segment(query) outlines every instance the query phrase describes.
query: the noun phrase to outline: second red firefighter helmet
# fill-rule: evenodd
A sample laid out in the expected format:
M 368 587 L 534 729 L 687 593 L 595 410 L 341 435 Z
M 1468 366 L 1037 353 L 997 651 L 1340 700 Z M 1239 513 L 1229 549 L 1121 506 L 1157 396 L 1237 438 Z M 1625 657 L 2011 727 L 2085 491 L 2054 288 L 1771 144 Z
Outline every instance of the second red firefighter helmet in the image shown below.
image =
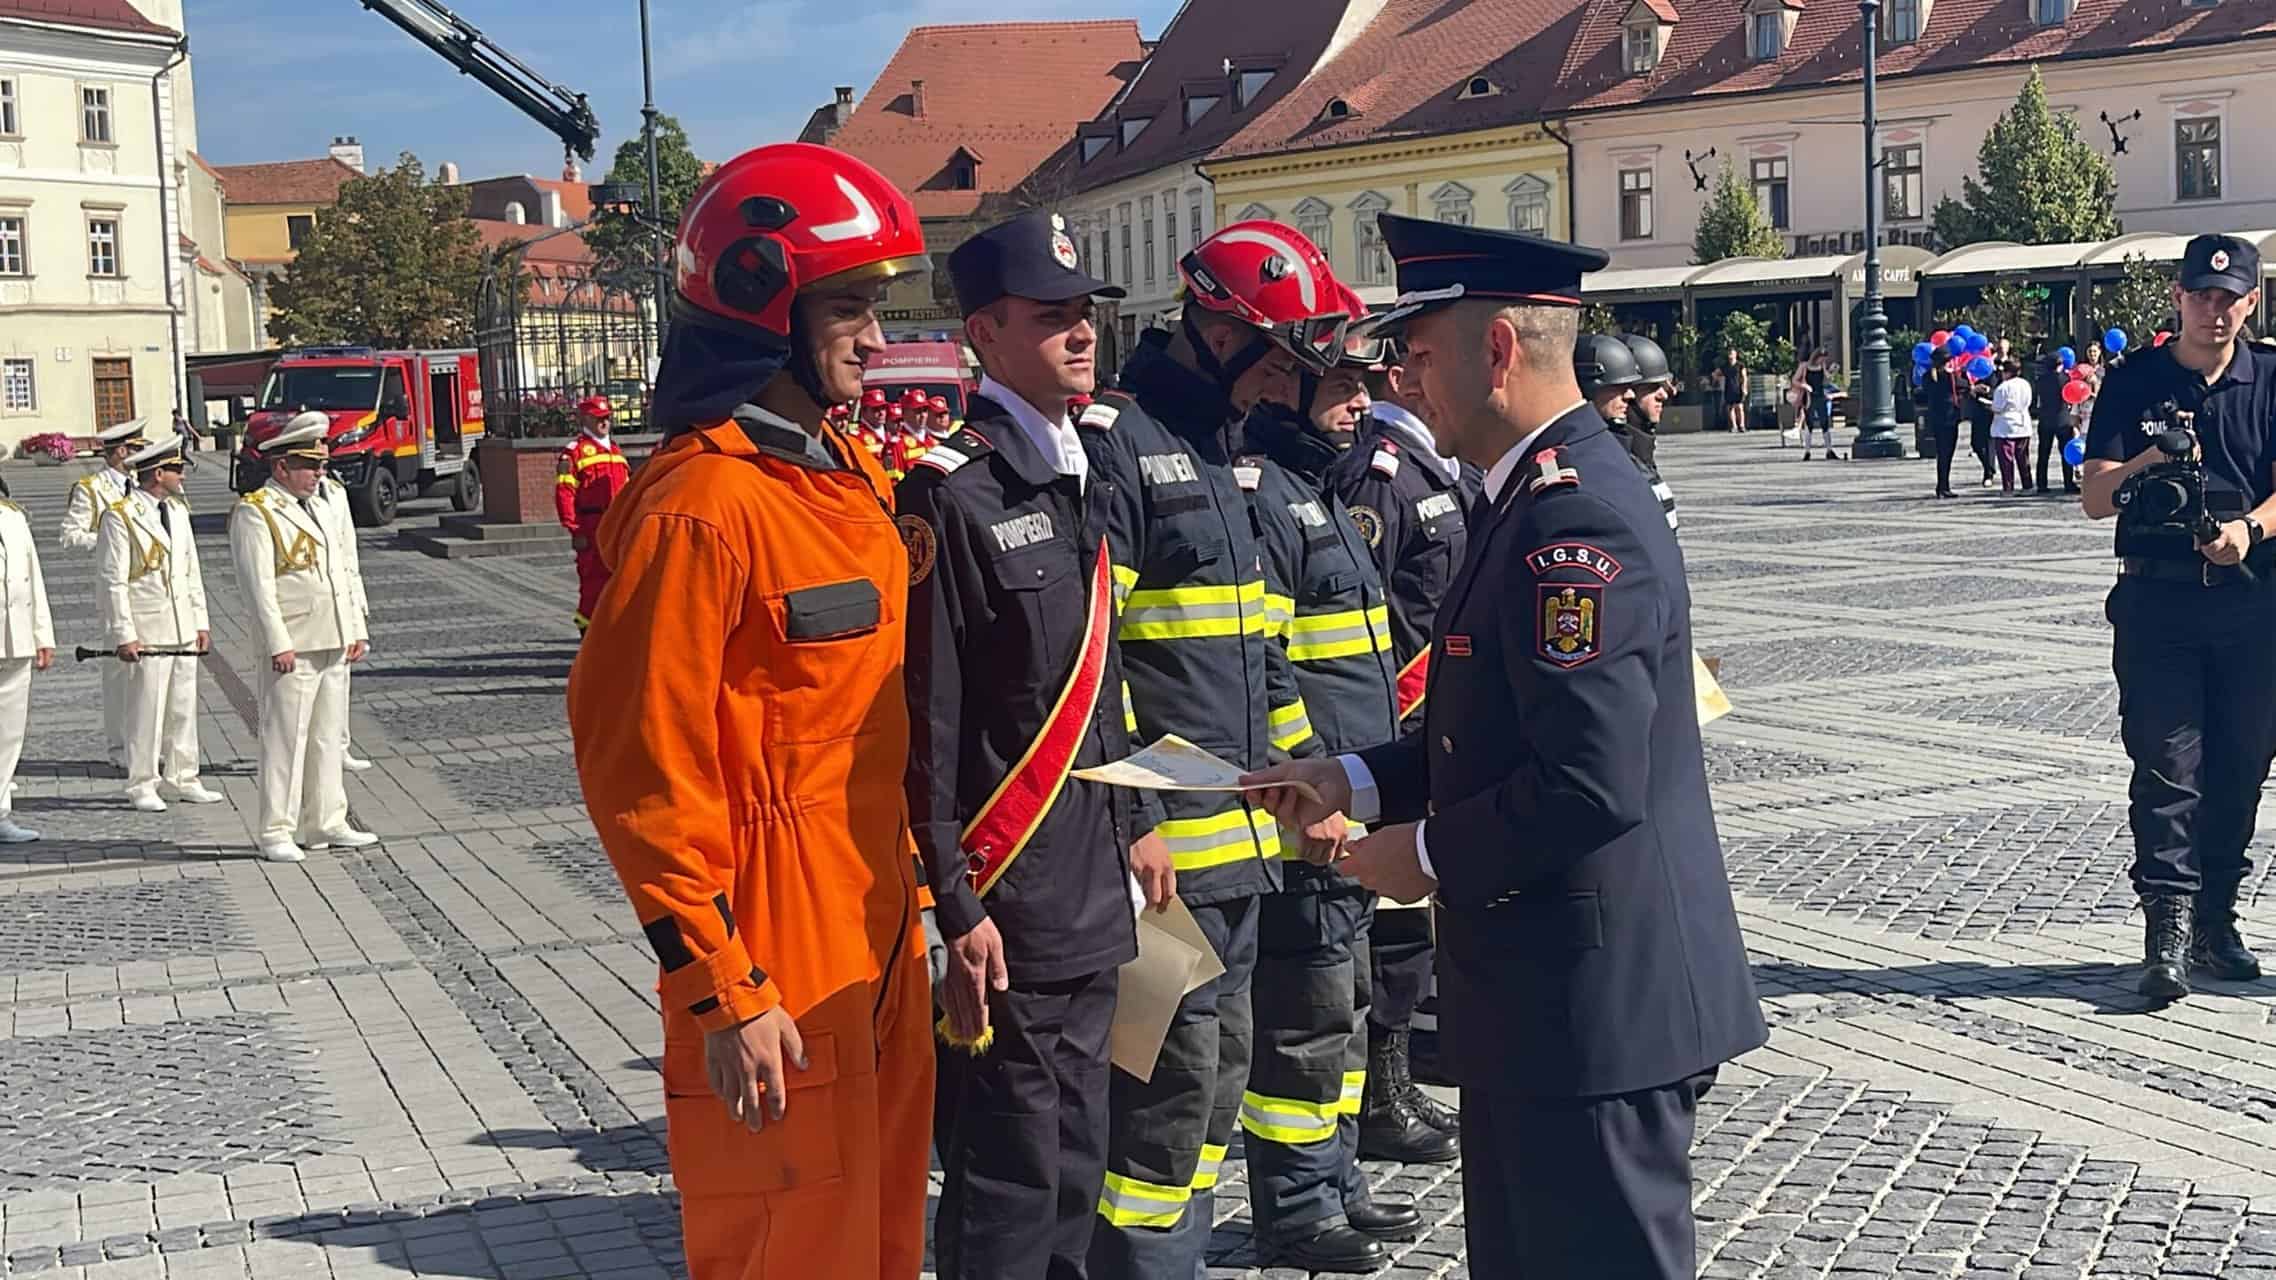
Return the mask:
M 580 419 L 606 421 L 613 417 L 613 408 L 609 398 L 599 395 L 592 395 L 584 398 L 578 403 L 576 411 Z
M 906 407 L 923 407 L 927 402 L 927 394 L 919 388 L 910 388 L 902 395 L 902 404 Z
M 1342 356 L 1343 333 L 1353 315 L 1344 286 L 1335 277 L 1324 253 L 1297 229 L 1272 221 L 1248 220 L 1227 225 L 1182 257 L 1178 267 L 1194 305 L 1243 321 L 1314 370 L 1331 368 Z M 1228 384 L 1264 353 L 1256 348 L 1229 363 L 1220 375 Z
M 944 414 L 950 412 L 950 406 L 945 397 L 935 395 L 927 403 L 927 407 L 930 412 Z
M 750 325 L 782 338 L 790 336 L 794 296 L 824 285 L 847 285 L 920 273 L 929 269 L 919 220 L 909 199 L 873 167 L 842 151 L 812 144 L 787 143 L 755 148 L 725 163 L 701 184 L 681 215 L 674 251 L 676 293 L 680 302 L 709 316 Z
M 906 415 L 903 405 L 898 404 L 888 405 L 887 416 L 888 421 L 892 423 L 901 423 L 905 421 Z
M 862 405 L 863 409 L 884 408 L 888 403 L 888 397 L 882 389 L 873 387 L 866 390 L 863 396 Z

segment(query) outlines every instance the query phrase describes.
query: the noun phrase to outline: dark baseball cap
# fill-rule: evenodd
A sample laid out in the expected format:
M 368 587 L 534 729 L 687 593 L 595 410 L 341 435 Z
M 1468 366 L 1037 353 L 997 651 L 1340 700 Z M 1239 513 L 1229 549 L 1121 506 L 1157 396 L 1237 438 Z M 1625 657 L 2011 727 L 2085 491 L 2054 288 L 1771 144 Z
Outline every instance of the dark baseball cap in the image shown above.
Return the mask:
M 2200 235 L 2191 239 L 2186 246 L 2179 277 L 2182 289 L 2193 290 L 2219 287 L 2241 296 L 2259 287 L 2261 282 L 2261 261 L 2257 249 L 2248 241 L 2228 235 Z
M 1038 211 L 1024 214 L 975 234 L 950 255 L 948 266 L 961 312 L 967 317 L 1009 295 L 1045 302 L 1059 302 L 1085 296 L 1121 299 L 1127 291 L 1096 279 L 1081 269 L 1073 241 L 1067 236 L 1062 216 Z

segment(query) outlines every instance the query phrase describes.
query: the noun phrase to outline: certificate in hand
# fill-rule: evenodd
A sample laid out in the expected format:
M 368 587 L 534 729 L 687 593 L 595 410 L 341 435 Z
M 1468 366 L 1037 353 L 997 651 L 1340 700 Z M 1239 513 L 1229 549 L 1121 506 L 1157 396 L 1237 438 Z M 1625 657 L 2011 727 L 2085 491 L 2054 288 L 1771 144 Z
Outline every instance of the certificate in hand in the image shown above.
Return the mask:
M 1074 771 L 1072 776 L 1108 785 L 1148 790 L 1234 792 L 1263 789 L 1239 785 L 1243 769 L 1175 735 L 1166 735 L 1139 752 L 1119 761 Z M 1320 798 L 1309 786 L 1294 784 L 1295 789 L 1316 801 Z

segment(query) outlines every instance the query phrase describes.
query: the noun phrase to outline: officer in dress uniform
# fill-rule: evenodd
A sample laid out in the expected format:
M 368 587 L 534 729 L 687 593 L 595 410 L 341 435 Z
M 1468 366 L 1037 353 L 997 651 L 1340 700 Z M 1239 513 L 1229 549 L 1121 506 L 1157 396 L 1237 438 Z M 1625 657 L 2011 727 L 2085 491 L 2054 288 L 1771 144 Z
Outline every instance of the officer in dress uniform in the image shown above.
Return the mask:
M 189 509 L 180 496 L 186 464 L 180 437 L 168 435 L 131 453 L 126 461 L 137 479 L 134 489 L 106 509 L 97 534 L 97 567 L 106 640 L 129 670 L 126 714 L 127 796 L 134 809 L 159 813 L 167 808 L 161 789 L 187 804 L 217 803 L 224 797 L 200 784 L 197 727 L 197 656 L 210 648 L 207 604 Z M 184 651 L 144 654 L 145 649 Z
M 2276 655 L 2264 639 L 2276 619 L 2276 548 L 2267 537 L 2276 524 L 2276 350 L 2240 340 L 2261 299 L 2261 259 L 2251 241 L 2226 235 L 2201 235 L 2188 241 L 2172 296 L 2181 321 L 2174 339 L 2115 361 L 2095 401 L 2085 449 L 2082 505 L 2091 518 L 2119 517 L 2120 574 L 2108 598 L 2123 742 L 2134 766 L 2131 786 L 2132 880 L 2145 910 L 2145 968 L 2139 990 L 2161 1003 L 2187 997 L 2192 972 L 2230 982 L 2259 979 L 2261 964 L 2241 938 L 2235 917 L 2240 890 L 2253 868 L 2247 851 L 2276 744 Z M 2185 425 L 2194 431 L 2207 515 L 2219 525 L 2217 537 L 2202 541 L 2187 531 L 2134 527 L 2146 503 L 2119 506 L 2120 487 L 2142 469 L 2170 460 L 2155 442 L 2160 431 Z
M 1382 367 L 1369 372 L 1370 410 L 1350 448 L 1330 468 L 1328 483 L 1347 508 L 1388 590 L 1401 733 L 1420 729 L 1438 604 L 1464 556 L 1466 509 L 1483 482 L 1478 470 L 1438 451 L 1415 376 L 1404 367 L 1396 340 L 1384 339 Z M 1435 947 L 1427 903 L 1379 902 L 1369 941 L 1368 1060 L 1358 1124 L 1358 1151 L 1361 1158 L 1422 1163 L 1434 1162 L 1458 1127 L 1458 1115 L 1421 1090 L 1413 1078 L 1410 1044 L 1415 1015 L 1431 984 Z
M 78 479 L 69 492 L 59 535 L 63 546 L 76 550 L 94 551 L 102 514 L 131 491 L 134 479 L 126 461 L 135 450 L 148 443 L 142 420 L 129 420 L 104 429 L 96 434 L 103 464 L 102 468 Z M 114 767 L 124 768 L 128 670 L 126 664 L 105 662 L 101 675 L 106 757 Z
M 1382 216 L 1403 293 L 1380 327 L 1405 333 L 1442 444 L 1489 471 L 1464 564 L 1442 607 L 1423 732 L 1354 757 L 1286 765 L 1251 780 L 1310 782 L 1328 802 L 1324 809 L 1289 791 L 1274 796 L 1284 821 L 1314 822 L 1333 810 L 1396 822 L 1351 845 L 1343 869 L 1393 897 L 1437 896 L 1448 1061 L 1463 1090 L 1464 1205 L 1470 1255 L 1529 1280 L 1696 1275 L 1688 1154 L 1698 1101 L 1719 1064 L 1766 1041 L 1709 804 L 1693 690 L 1688 597 L 1680 553 L 1646 481 L 1577 386 L 1572 368 L 1581 275 L 1606 263 L 1604 252 L 1527 235 Z
M 898 488 L 895 507 L 911 559 L 907 680 L 912 734 L 908 787 L 912 825 L 950 957 L 943 982 L 934 1133 L 944 1178 L 934 1228 L 936 1261 L 943 1280 L 1061 1280 L 1085 1276 L 1106 1160 L 1110 1040 L 1120 966 L 1138 953 L 1129 885 L 1135 873 L 1151 903 L 1164 906 L 1176 883 L 1153 795 L 1074 779 L 1069 773 L 1129 755 L 1105 503 L 1093 500 L 1088 459 L 1064 408 L 1069 394 L 1094 386 L 1091 298 L 1124 294 L 1083 272 L 1058 217 L 1037 211 L 971 237 L 948 259 L 967 333 L 985 372 L 966 427 L 929 449 Z
M 13 782 L 25 738 L 33 671 L 46 671 L 52 665 L 55 642 L 42 571 L 29 520 L 21 507 L 7 499 L 7 486 L 0 481 L 0 844 L 39 840 L 39 832 L 16 824 L 12 817 Z
M 343 501 L 327 500 L 323 490 L 340 484 L 326 475 L 328 418 L 313 410 L 292 419 L 262 450 L 273 466 L 270 482 L 238 501 L 227 524 L 234 568 L 250 599 L 267 662 L 262 669 L 257 850 L 266 861 L 302 862 L 307 848 L 365 847 L 379 838 L 350 826 L 341 759 L 346 738 L 348 666 L 362 659 L 368 649 L 368 611 L 362 585 L 356 538 Z
M 577 407 L 582 426 L 579 435 L 562 449 L 557 461 L 556 506 L 558 520 L 570 534 L 579 586 L 579 598 L 574 621 L 581 634 L 588 626 L 610 572 L 596 545 L 597 529 L 609 506 L 630 480 L 629 463 L 611 436 L 613 409 L 605 396 L 587 396 Z

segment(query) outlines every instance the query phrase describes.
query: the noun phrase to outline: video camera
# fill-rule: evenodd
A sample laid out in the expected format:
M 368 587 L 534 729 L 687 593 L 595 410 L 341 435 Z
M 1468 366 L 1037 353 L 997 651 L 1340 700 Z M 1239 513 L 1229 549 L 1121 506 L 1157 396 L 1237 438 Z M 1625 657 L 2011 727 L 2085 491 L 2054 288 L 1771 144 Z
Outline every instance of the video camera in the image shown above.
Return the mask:
M 2118 511 L 2115 549 L 2118 556 L 2170 557 L 2177 546 L 2207 543 L 2220 537 L 2220 522 L 2207 510 L 2205 475 L 2193 423 L 2194 415 L 2169 400 L 2144 410 L 2142 423 L 2165 458 L 2128 478 L 2115 496 Z

